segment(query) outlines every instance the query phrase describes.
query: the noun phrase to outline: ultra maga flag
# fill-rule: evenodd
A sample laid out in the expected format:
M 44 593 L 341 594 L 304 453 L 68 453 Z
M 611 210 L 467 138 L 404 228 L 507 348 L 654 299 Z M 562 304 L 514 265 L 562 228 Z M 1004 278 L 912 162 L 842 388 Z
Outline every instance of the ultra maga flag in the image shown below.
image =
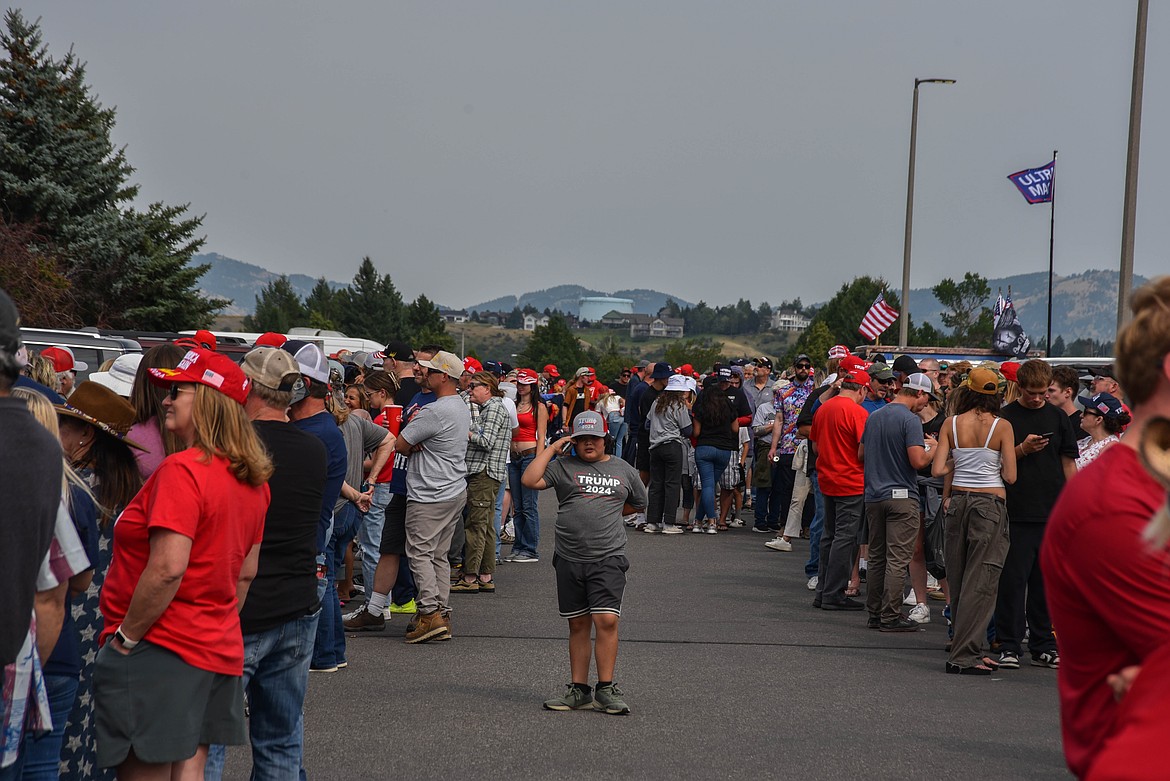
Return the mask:
M 858 329 L 859 333 L 869 340 L 875 340 L 899 318 L 899 312 L 888 305 L 885 301 L 883 295 L 879 293 L 877 298 L 864 317 Z
M 1054 161 L 1042 167 L 1033 169 L 1026 169 L 1012 174 L 1007 177 L 1015 184 L 1021 193 L 1030 204 L 1047 203 L 1053 200 Z

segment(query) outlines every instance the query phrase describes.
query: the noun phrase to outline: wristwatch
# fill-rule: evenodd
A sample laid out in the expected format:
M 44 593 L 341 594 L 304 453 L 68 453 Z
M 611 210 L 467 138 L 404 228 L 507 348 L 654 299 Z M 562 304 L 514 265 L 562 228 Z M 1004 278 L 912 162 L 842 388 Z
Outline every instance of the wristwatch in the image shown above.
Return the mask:
M 133 641 L 128 639 L 122 631 L 121 627 L 120 625 L 113 635 L 126 650 L 132 650 L 141 641 Z

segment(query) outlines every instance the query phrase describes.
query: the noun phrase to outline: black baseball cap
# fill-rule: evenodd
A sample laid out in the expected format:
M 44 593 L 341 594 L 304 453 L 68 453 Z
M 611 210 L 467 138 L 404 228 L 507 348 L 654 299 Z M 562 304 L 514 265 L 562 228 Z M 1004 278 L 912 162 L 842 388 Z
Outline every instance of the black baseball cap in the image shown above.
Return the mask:
M 387 344 L 382 352 L 386 359 L 392 359 L 400 361 L 409 362 L 414 360 L 414 351 L 406 342 L 399 340 L 392 340 Z

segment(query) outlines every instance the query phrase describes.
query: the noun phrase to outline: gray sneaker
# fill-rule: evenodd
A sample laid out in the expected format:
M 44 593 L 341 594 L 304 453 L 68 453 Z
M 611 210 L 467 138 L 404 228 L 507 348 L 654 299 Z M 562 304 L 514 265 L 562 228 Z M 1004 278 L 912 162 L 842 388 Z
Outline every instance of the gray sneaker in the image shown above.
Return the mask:
M 585 709 L 596 706 L 590 692 L 582 690 L 570 683 L 566 685 L 566 690 L 564 695 L 558 698 L 547 700 L 543 703 L 543 709 L 562 711 Z
M 624 693 L 614 684 L 604 686 L 597 686 L 594 693 L 593 708 L 611 715 L 629 715 L 630 709 L 622 698 Z

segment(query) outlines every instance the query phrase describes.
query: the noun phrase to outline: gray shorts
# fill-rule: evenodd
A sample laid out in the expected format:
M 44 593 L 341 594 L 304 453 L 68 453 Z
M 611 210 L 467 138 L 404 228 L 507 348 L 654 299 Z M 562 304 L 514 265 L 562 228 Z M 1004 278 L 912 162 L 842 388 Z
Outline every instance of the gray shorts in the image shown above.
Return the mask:
M 232 676 L 210 672 L 189 665 L 173 652 L 147 641 L 142 641 L 126 656 L 105 644 L 97 655 L 94 668 L 95 729 L 99 767 L 112 767 L 123 763 L 132 749 L 138 760 L 149 763 L 169 763 L 192 758 L 201 744 L 242 745 L 246 740 L 242 676 Z
M 553 565 L 556 573 L 559 613 L 563 618 L 575 618 L 589 614 L 606 613 L 620 616 L 629 561 L 624 555 L 611 556 L 595 562 L 580 562 L 568 561 L 554 554 Z

